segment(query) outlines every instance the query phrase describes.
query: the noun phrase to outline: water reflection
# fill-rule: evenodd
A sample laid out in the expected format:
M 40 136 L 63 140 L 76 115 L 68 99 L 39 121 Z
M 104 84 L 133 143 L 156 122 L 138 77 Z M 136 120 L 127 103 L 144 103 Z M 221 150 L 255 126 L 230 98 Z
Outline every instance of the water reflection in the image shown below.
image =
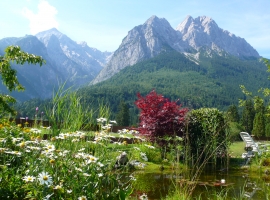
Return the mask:
M 249 175 L 247 171 L 241 170 L 227 170 L 221 171 L 209 170 L 205 170 L 200 176 L 197 180 L 197 184 L 192 196 L 196 197 L 200 196 L 202 200 L 207 199 L 216 199 L 217 196 L 222 197 L 226 196 L 227 199 L 249 199 L 264 200 L 270 198 L 269 190 L 270 188 L 269 183 L 265 182 L 262 178 L 261 174 Z M 135 175 L 137 180 L 134 185 L 134 191 L 133 196 L 137 197 L 146 192 L 150 200 L 159 199 L 164 199 L 169 192 L 173 192 L 175 190 L 175 186 L 180 187 L 181 181 L 186 180 L 184 174 L 178 174 L 170 172 L 162 172 L 150 173 L 140 172 Z

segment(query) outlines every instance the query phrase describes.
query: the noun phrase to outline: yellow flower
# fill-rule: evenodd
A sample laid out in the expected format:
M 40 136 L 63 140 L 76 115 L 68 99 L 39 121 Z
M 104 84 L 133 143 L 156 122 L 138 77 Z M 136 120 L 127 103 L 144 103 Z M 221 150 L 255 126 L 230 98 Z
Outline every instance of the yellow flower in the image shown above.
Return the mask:
M 23 125 L 19 124 L 16 126 L 20 127 Z
M 20 148 L 24 148 L 25 146 L 25 142 L 20 142 L 22 143 L 19 143 Z
M 36 139 L 39 141 L 41 141 L 41 136 L 37 136 Z
M 49 162 L 51 163 L 49 164 L 55 164 L 55 160 L 53 159 L 52 158 Z
M 4 121 L 4 126 L 10 127 L 8 126 L 10 126 L 9 123 L 5 122 Z
M 30 131 L 30 129 L 28 128 L 24 128 L 24 130 L 22 130 L 26 133 L 29 133 Z

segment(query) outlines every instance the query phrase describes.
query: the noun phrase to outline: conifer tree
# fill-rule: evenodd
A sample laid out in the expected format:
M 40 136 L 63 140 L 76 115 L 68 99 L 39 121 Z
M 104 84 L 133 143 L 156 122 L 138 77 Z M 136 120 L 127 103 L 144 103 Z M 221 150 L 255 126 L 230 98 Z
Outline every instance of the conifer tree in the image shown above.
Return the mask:
M 229 119 L 231 122 L 235 122 L 239 123 L 240 116 L 239 115 L 238 110 L 236 105 L 231 105 L 228 109 L 227 111 Z
M 116 116 L 116 120 L 118 125 L 121 126 L 129 126 L 130 118 L 129 112 L 129 108 L 127 104 L 123 101 L 121 101 L 119 106 L 119 110 Z
M 262 112 L 259 112 L 258 114 L 257 112 L 254 119 L 253 128 L 252 134 L 256 136 L 265 136 L 265 123 L 264 116 Z
M 252 134 L 256 136 L 265 136 L 265 108 L 263 99 L 258 97 L 256 97 L 254 98 L 255 104 L 255 110 L 256 112 L 253 124 L 253 129 Z
M 243 113 L 242 114 L 241 123 L 244 128 L 246 132 L 251 133 L 253 129 L 253 122 L 255 114 L 254 106 L 252 100 L 247 100 L 244 105 Z

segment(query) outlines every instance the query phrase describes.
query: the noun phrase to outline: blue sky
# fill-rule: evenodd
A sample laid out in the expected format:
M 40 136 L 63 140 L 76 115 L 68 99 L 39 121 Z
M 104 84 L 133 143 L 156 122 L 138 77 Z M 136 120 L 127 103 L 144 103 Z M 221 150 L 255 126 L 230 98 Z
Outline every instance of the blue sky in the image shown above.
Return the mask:
M 90 47 L 94 47 L 102 51 L 115 51 L 120 45 L 122 40 L 132 28 L 143 23 L 154 14 L 160 18 L 165 18 L 171 25 L 174 29 L 180 23 L 189 15 L 195 18 L 199 16 L 209 16 L 217 23 L 220 28 L 227 30 L 235 35 L 246 39 L 258 52 L 263 57 L 270 58 L 270 0 L 166 0 L 75 0 L 14 0 L 10 1 L 4 0 L 0 0 L 0 6 L 1 10 L 0 15 L 0 39 L 7 37 L 21 37 L 27 34 L 32 34 L 55 27 L 61 32 L 65 34 L 75 41 L 86 41 Z

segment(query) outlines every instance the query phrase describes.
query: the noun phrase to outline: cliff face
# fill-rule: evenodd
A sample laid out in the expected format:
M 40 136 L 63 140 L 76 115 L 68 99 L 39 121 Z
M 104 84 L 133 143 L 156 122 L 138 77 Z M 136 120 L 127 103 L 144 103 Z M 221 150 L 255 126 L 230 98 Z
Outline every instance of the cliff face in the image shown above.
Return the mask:
M 28 65 L 20 66 L 16 65 L 12 66 L 17 70 L 18 81 L 25 86 L 25 92 L 21 93 L 14 92 L 12 95 L 17 99 L 22 101 L 34 98 L 50 98 L 54 89 L 55 89 L 61 84 L 66 83 L 67 87 L 71 86 L 74 88 L 78 88 L 83 85 L 87 84 L 95 78 L 100 71 L 107 63 L 112 53 L 108 52 L 102 52 L 94 48 L 89 47 L 85 42 L 77 43 L 54 28 L 40 33 L 35 36 L 30 35 L 19 38 L 4 38 L 0 40 L 0 55 L 4 55 L 4 50 L 7 46 L 14 45 L 20 46 L 23 51 L 33 54 L 41 56 L 47 61 L 42 67 Z M 0 91 L 7 92 L 4 86 L 0 84 Z
M 141 61 L 155 56 L 169 48 L 173 49 L 179 52 L 187 54 L 191 57 L 190 54 L 195 55 L 202 49 L 210 50 L 219 53 L 224 52 L 239 57 L 259 57 L 259 55 L 255 49 L 251 46 L 242 38 L 236 36 L 218 27 L 218 26 L 213 19 L 204 16 L 193 19 L 191 16 L 187 16 L 185 20 L 175 29 L 172 28 L 166 19 L 155 17 L 157 16 L 152 16 L 142 25 L 137 26 L 127 33 L 128 34 L 123 40 L 119 48 L 114 53 L 111 59 L 107 65 L 92 82 L 91 84 L 95 84 L 111 77 L 127 66 L 133 65 Z

